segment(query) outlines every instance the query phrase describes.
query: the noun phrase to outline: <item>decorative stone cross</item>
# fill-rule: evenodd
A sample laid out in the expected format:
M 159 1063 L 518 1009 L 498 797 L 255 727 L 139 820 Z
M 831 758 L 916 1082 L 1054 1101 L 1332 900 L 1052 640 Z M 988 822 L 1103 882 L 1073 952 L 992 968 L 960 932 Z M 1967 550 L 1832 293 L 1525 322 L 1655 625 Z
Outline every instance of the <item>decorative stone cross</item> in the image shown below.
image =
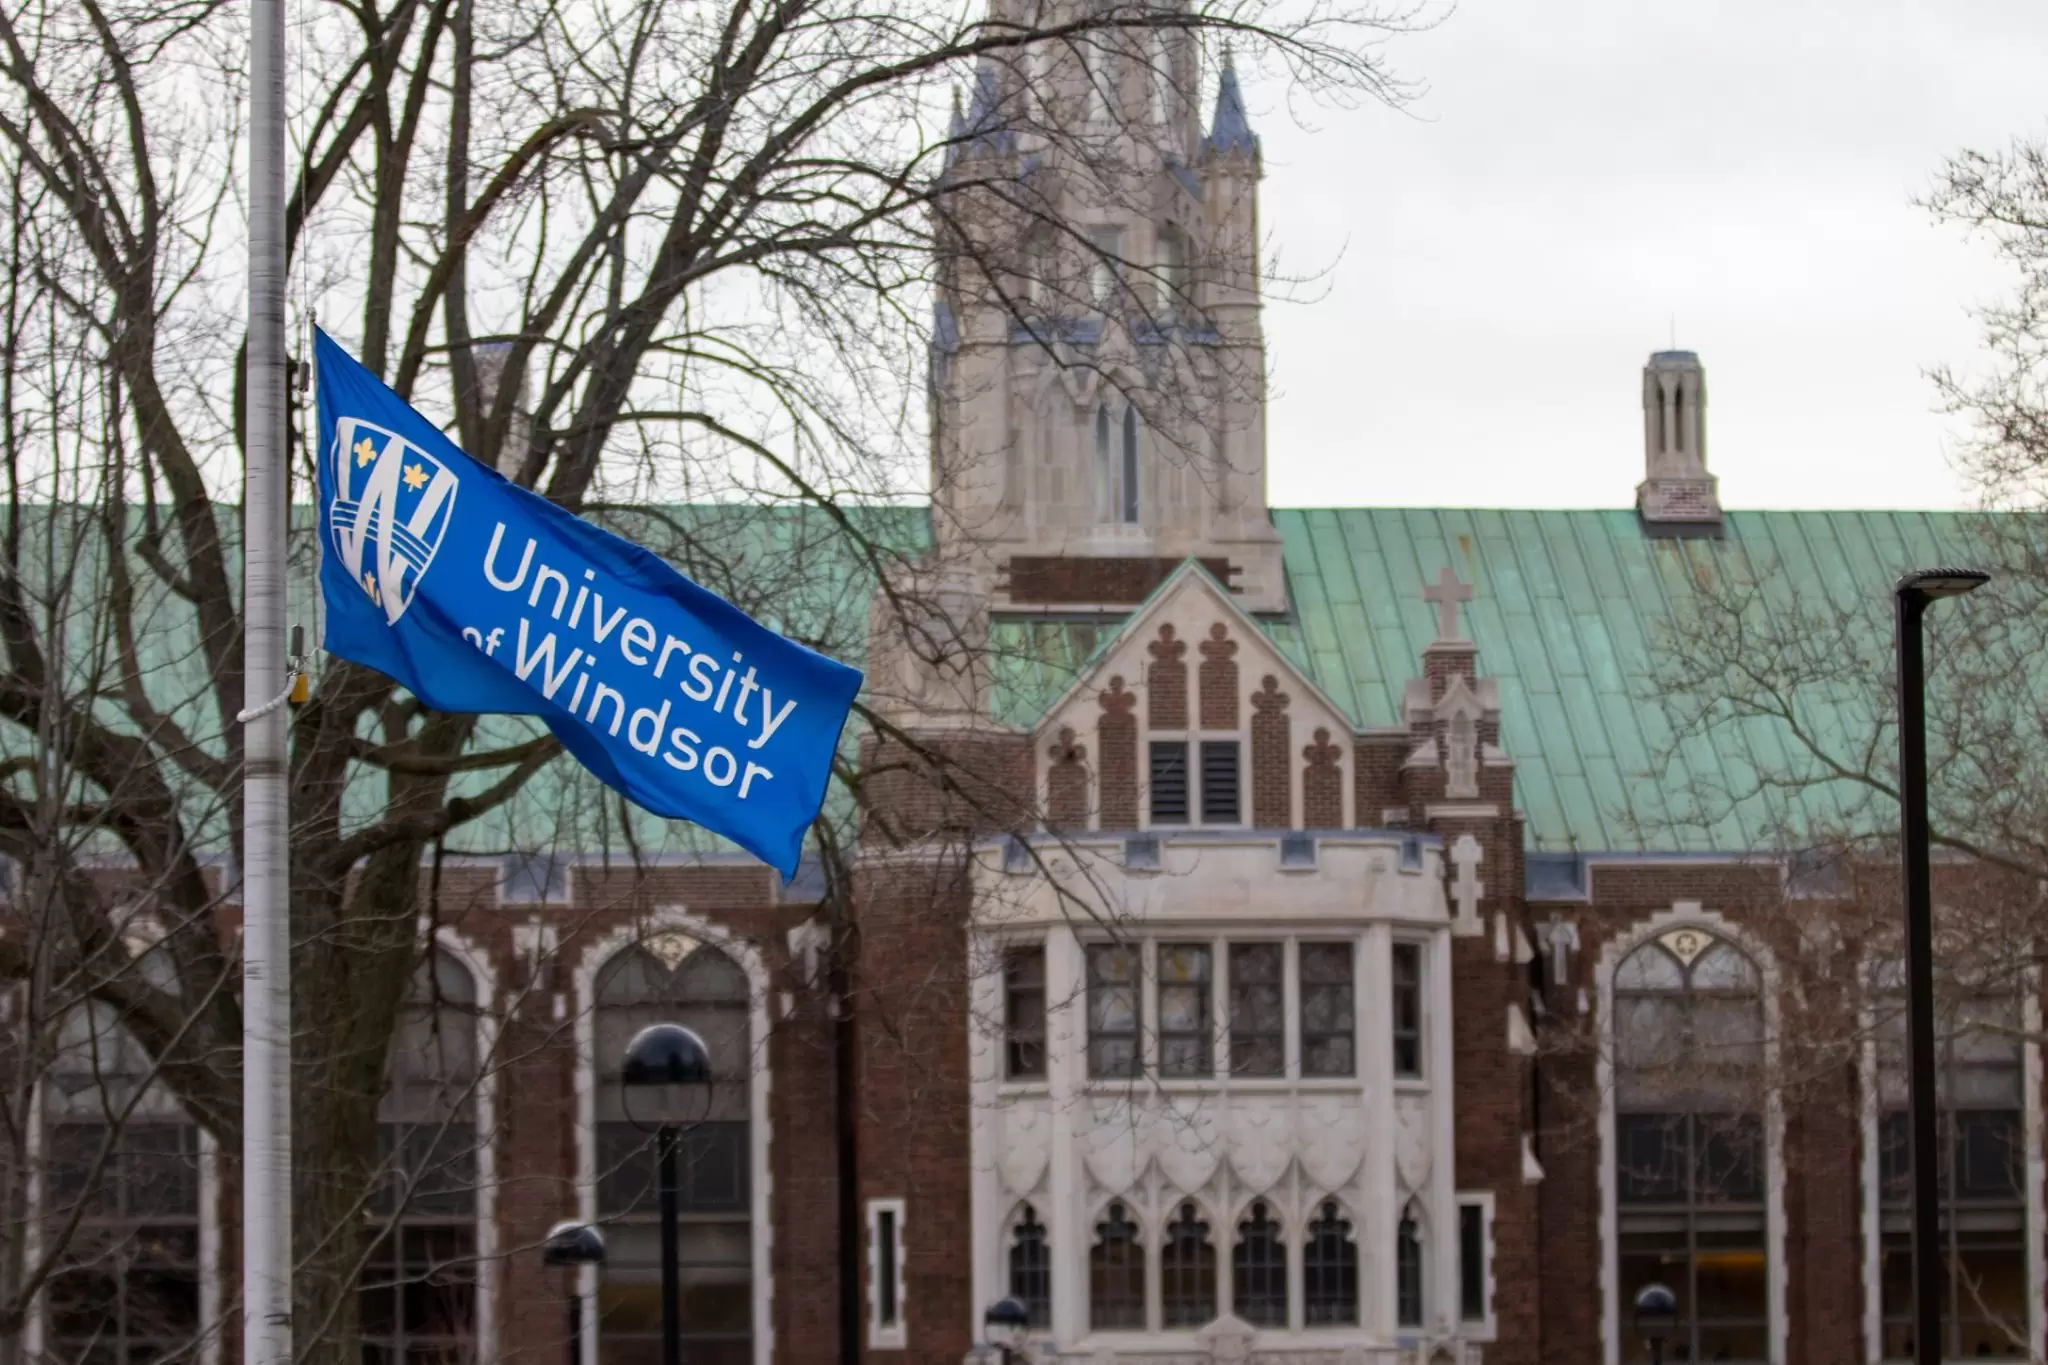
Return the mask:
M 1478 903 L 1486 888 L 1476 877 L 1476 869 L 1484 856 L 1479 841 L 1469 833 L 1458 836 L 1450 851 L 1450 859 L 1455 869 L 1451 891 L 1455 908 L 1454 923 L 1461 926 L 1476 926 L 1478 922 Z
M 1474 592 L 1472 587 L 1463 583 L 1448 565 L 1440 570 L 1437 583 L 1424 589 L 1422 595 L 1424 601 L 1437 605 L 1439 620 L 1438 642 L 1460 641 L 1457 617 L 1459 603 L 1473 600 Z
M 1570 984 L 1571 956 L 1579 947 L 1579 937 L 1575 925 L 1553 912 L 1548 922 L 1538 928 L 1549 954 L 1551 982 L 1554 987 L 1563 988 Z

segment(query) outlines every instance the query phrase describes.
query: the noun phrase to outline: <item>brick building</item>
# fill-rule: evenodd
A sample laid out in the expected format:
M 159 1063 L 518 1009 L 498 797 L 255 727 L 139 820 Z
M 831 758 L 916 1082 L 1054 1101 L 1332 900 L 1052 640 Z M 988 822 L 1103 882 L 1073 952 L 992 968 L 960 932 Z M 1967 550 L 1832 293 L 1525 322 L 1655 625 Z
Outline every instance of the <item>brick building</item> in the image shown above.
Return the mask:
M 709 1038 L 723 1079 L 689 1142 L 685 1306 L 692 1360 L 783 1365 L 837 1359 L 845 1320 L 873 1363 L 959 1361 L 993 1299 L 1024 1298 L 1042 1354 L 1087 1361 L 1566 1365 L 1641 1359 L 1625 1310 L 1642 1283 L 1671 1284 L 1686 1318 L 1675 1359 L 1846 1365 L 1907 1354 L 1887 961 L 1805 933 L 1787 905 L 1823 906 L 1784 850 L 1782 815 L 1743 797 L 1745 765 L 1773 759 L 1672 736 L 1653 693 L 1657 634 L 1701 583 L 1735 572 L 1850 562 L 1870 586 L 1938 557 L 1947 523 L 1925 515 L 1724 512 L 1706 464 L 1704 370 L 1689 352 L 1659 352 L 1643 370 L 1645 474 L 1633 508 L 1587 512 L 1268 508 L 1257 274 L 1259 149 L 1228 71 L 1206 126 L 1129 66 L 1114 93 L 1157 116 L 1116 183 L 1070 174 L 1050 192 L 1084 246 L 1022 238 L 1004 250 L 1046 253 L 1041 327 L 986 301 L 987 252 L 947 263 L 934 348 L 934 496 L 924 598 L 965 651 L 902 649 L 893 605 L 877 595 L 870 699 L 895 730 L 863 741 L 868 810 L 847 888 L 808 874 L 789 887 L 737 856 L 636 860 L 617 847 L 437 868 L 435 948 L 408 1014 L 383 1132 L 412 1193 L 365 1275 L 364 1331 L 378 1359 L 562 1360 L 574 1313 L 582 1365 L 652 1362 L 658 1311 L 643 1113 L 615 1082 L 622 1041 L 649 1019 L 681 1019 Z M 2026 993 L 1982 998 L 1951 1046 L 1957 1357 L 2039 1358 L 2044 1350 L 2039 1001 Z M 110 1214 L 148 1230 L 149 1274 L 192 1287 L 165 1321 L 222 1322 L 230 1205 L 216 1154 L 174 1111 L 143 1106 L 184 1175 Z M 163 1346 L 131 1273 L 88 1302 L 49 1301 L 28 1328 L 32 1350 L 88 1359 L 108 1331 L 134 1359 Z M 988 72 L 961 124 L 960 173 L 1036 151 L 999 119 L 1003 76 Z M 613 1256 L 604 1274 L 544 1269 L 535 1249 L 551 1223 L 572 1215 L 604 1224 Z M 1792 1070 L 1789 1019 L 1836 997 L 1867 1029 Z M 855 932 L 844 1028 L 836 1017 L 828 902 L 845 906 Z M 53 1150 L 72 1134 L 60 1086 L 44 1106 Z M 843 1278 L 840 1209 L 853 1207 L 859 1264 Z M 850 1080 L 852 1132 L 834 1123 Z M 1115 262 L 1157 262 L 1135 282 Z

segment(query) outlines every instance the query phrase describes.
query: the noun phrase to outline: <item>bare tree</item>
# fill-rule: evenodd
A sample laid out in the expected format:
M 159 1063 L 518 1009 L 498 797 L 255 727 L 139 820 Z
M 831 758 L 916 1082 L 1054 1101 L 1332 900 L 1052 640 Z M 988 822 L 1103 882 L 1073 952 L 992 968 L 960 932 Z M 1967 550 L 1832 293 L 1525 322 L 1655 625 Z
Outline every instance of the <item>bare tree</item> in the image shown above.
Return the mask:
M 295 171 L 288 220 L 298 323 L 317 316 L 399 393 L 445 421 L 462 447 L 562 505 L 606 520 L 806 644 L 858 658 L 870 628 L 868 584 L 882 582 L 907 649 L 941 661 L 978 648 L 930 585 L 960 541 L 934 548 L 899 502 L 921 485 L 922 377 L 935 288 L 984 291 L 1028 330 L 1083 279 L 1157 277 L 1149 307 L 1191 294 L 1179 264 L 1133 261 L 1078 231 L 1060 199 L 972 148 L 1029 123 L 1044 167 L 1116 183 L 1128 154 L 1116 131 L 1146 68 L 1192 102 L 1216 69 L 1199 58 L 1226 41 L 1313 96 L 1393 97 L 1372 43 L 1404 18 L 1319 3 L 1143 1 L 974 7 L 821 0 L 672 7 L 610 0 L 396 0 L 389 4 L 303 1 L 292 8 Z M 47 1021 L 104 1006 L 147 1064 L 150 1082 L 226 1151 L 239 1146 L 239 1015 L 233 984 L 242 677 L 237 508 L 242 394 L 239 10 L 217 3 L 17 0 L 0 7 L 0 151 L 8 231 L 0 395 L 6 498 L 0 541 L 0 848 L 23 871 L 0 965 Z M 422 964 L 423 867 L 445 852 L 646 846 L 665 834 L 561 767 L 553 740 L 533 726 L 430 712 L 378 674 L 328 659 L 291 727 L 294 1022 L 302 1068 L 294 1122 L 302 1354 L 349 1362 L 358 1342 L 356 1285 L 377 1244 L 362 1213 L 380 1199 L 376 1134 L 391 1052 Z M 1123 72 L 1100 94 L 1110 117 L 1079 130 L 1045 112 L 1070 96 L 1072 70 Z M 11 1251 L 0 1336 L 13 1341 L 48 1270 Z M 1173 366 L 1214 362 L 1162 331 L 1169 351 L 1149 398 L 1172 431 Z M 27 1096 L 45 1061 L 12 1058 L 14 1156 L 27 1151 Z M 818 833 L 828 855 L 843 845 L 858 791 Z M 973 117 L 946 122 L 947 90 L 973 83 Z M 1162 35 L 1180 38 L 1178 65 L 1144 67 Z M 314 545 L 302 533 L 293 547 L 310 591 Z M 1035 277 L 1021 241 L 1053 243 Z M 54 1048 L 54 1021 L 23 1046 Z

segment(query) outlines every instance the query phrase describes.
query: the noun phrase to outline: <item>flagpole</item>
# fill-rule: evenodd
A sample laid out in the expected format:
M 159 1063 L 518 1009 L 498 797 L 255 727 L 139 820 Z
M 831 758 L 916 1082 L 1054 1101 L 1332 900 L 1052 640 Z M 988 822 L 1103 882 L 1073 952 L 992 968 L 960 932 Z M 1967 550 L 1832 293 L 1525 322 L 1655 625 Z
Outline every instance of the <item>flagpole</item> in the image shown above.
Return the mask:
M 284 205 L 285 193 L 284 0 L 250 0 L 249 312 L 247 338 L 244 526 L 244 742 L 243 989 L 244 1045 L 242 1205 L 243 1365 L 288 1365 L 292 1355 L 289 928 L 287 835 L 285 579 L 288 500 Z

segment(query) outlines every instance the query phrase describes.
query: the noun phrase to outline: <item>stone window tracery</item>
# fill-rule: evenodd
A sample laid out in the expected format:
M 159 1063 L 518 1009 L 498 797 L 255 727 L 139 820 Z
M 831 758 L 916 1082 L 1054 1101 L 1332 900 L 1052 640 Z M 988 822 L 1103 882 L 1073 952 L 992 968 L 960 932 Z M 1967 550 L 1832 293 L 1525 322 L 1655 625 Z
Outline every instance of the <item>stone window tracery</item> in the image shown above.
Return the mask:
M 1396 1292 L 1398 1325 L 1404 1327 L 1420 1327 L 1424 1320 L 1424 1264 L 1421 1232 L 1415 1209 L 1412 1205 L 1405 1210 L 1397 1228 L 1396 1247 Z
M 1354 1325 L 1359 1321 L 1359 1270 L 1357 1248 L 1351 1225 L 1335 1200 L 1325 1200 L 1309 1227 L 1304 1249 L 1304 1322 L 1308 1327 Z
M 1008 1269 L 1009 1293 L 1026 1305 L 1032 1327 L 1041 1329 L 1051 1326 L 1051 1260 L 1046 1227 L 1039 1221 L 1032 1204 L 1021 1205 L 1011 1236 Z
M 1166 1229 L 1161 1250 L 1162 1320 L 1166 1329 L 1202 1327 L 1216 1317 L 1217 1261 L 1208 1223 L 1201 1219 L 1193 1201 L 1183 1201 Z
M 1111 1201 L 1095 1229 L 1095 1240 L 1090 1253 L 1090 1323 L 1094 1330 L 1142 1330 L 1146 1325 L 1146 1276 L 1145 1253 L 1138 1229 L 1121 1201 Z
M 1238 1236 L 1233 1252 L 1233 1312 L 1254 1327 L 1286 1327 L 1288 1318 L 1288 1273 L 1286 1244 L 1279 1224 L 1271 1218 L 1266 1201 L 1254 1200 L 1238 1227 Z

